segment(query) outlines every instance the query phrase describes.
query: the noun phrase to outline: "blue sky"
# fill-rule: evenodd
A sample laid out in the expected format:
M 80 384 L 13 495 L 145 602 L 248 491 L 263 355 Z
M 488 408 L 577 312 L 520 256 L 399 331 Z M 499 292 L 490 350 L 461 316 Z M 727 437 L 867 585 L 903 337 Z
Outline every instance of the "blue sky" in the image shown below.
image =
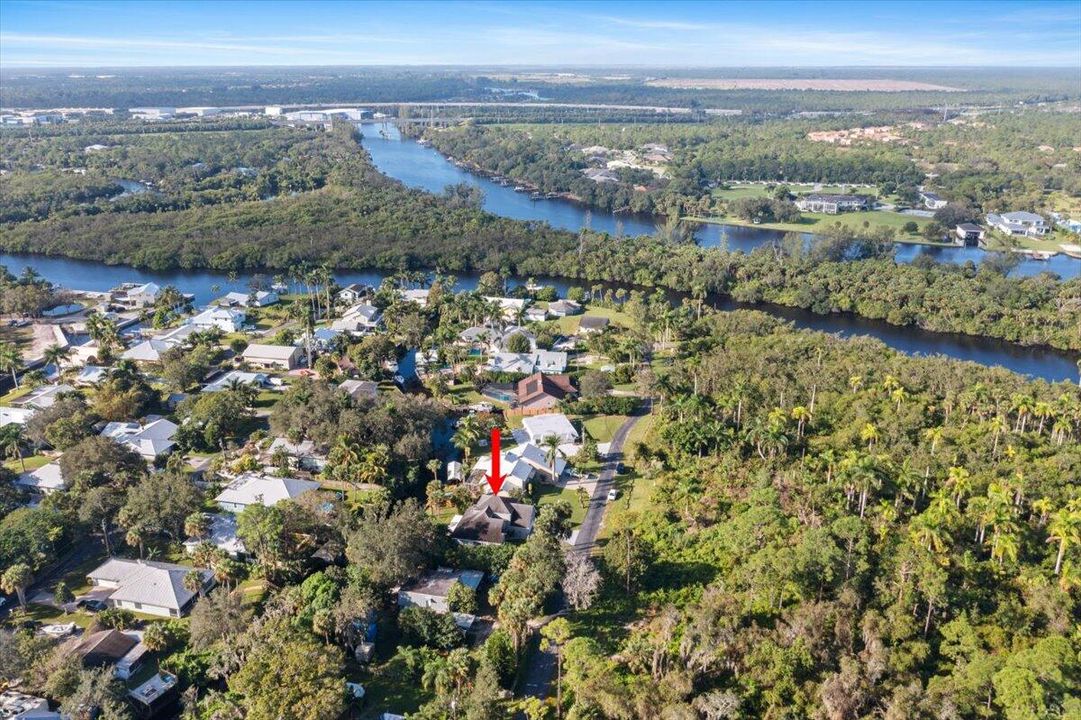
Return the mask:
M 1081 1 L 894 2 L 889 0 L 836 2 L 344 2 L 237 2 L 187 1 L 125 2 L 89 0 L 0 0 L 0 65 L 9 68 L 32 66 L 366 65 L 374 64 L 727 66 L 914 65 L 1081 66 Z

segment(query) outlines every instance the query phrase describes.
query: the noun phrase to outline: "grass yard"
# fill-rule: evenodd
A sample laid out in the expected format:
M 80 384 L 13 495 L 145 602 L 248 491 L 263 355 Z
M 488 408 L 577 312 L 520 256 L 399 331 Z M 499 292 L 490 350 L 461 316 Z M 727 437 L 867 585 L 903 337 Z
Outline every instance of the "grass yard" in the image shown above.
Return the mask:
M 31 392 L 34 388 L 28 383 L 24 383 L 21 387 L 12 390 L 1 397 L 0 398 L 0 405 L 5 406 L 10 406 L 15 401 Z
M 617 431 L 627 419 L 627 416 L 621 415 L 597 415 L 585 420 L 583 424 L 586 430 L 595 441 L 599 443 L 606 443 L 611 441 Z
M 893 229 L 897 234 L 896 241 L 929 244 L 920 234 L 910 234 L 902 231 L 903 226 L 909 222 L 915 222 L 920 230 L 932 220 L 926 218 L 910 216 L 888 211 L 867 211 L 831 215 L 820 213 L 804 213 L 800 221 L 793 223 L 762 223 L 757 225 L 733 216 L 699 217 L 685 218 L 692 221 L 768 229 L 790 232 L 814 232 L 818 229 L 836 223 L 855 229 L 863 229 L 865 221 L 868 228 L 884 227 Z
M 31 326 L 27 325 L 23 327 L 13 327 L 6 325 L 0 326 L 0 342 L 13 344 L 21 353 L 25 353 L 30 350 L 33 344 L 34 332 Z
M 652 506 L 653 483 L 640 475 L 629 462 L 625 462 L 631 472 L 616 478 L 615 482 L 620 494 L 619 498 L 608 506 L 606 519 L 598 534 L 598 540 L 604 540 L 608 535 L 608 528 L 612 526 L 612 519 L 627 513 L 642 513 Z M 633 456 L 635 446 L 644 441 L 651 431 L 656 417 L 648 415 L 642 418 L 630 432 L 624 444 L 624 458 Z
M 44 624 L 63 624 L 74 623 L 79 627 L 85 630 L 93 621 L 93 615 L 83 611 L 67 613 L 56 607 L 44 604 L 28 603 L 26 612 L 11 616 L 9 619 L 16 621 L 31 620 Z
M 535 482 L 533 493 L 534 501 L 538 508 L 563 500 L 569 503 L 572 509 L 571 522 L 576 526 L 582 522 L 586 513 L 586 508 L 582 506 L 576 488 L 562 488 L 542 483 Z
M 37 469 L 45 465 L 54 460 L 54 458 L 43 455 L 35 455 L 23 458 L 22 463 L 18 460 L 7 460 L 4 464 L 7 469 L 15 473 L 20 473 L 24 471 L 29 472 Z
M 595 304 L 585 304 L 583 314 L 563 317 L 548 322 L 554 322 L 563 335 L 572 335 L 576 333 L 579 327 L 580 318 L 584 315 L 608 318 L 612 325 L 631 329 L 635 329 L 639 326 L 631 316 L 619 309 Z

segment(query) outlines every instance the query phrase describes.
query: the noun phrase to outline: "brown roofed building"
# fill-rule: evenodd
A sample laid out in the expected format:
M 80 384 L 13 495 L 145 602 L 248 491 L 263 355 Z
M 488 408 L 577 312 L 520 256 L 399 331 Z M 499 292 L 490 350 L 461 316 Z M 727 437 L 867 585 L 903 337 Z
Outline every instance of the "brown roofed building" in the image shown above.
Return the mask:
M 511 502 L 508 498 L 496 495 L 485 495 L 464 513 L 450 528 L 452 538 L 463 544 L 501 544 L 508 540 L 524 540 L 532 531 L 535 510 L 534 506 Z
M 564 398 L 577 392 L 568 375 L 547 375 L 537 372 L 517 382 L 515 402 L 516 407 L 526 409 L 549 409 L 554 407 Z

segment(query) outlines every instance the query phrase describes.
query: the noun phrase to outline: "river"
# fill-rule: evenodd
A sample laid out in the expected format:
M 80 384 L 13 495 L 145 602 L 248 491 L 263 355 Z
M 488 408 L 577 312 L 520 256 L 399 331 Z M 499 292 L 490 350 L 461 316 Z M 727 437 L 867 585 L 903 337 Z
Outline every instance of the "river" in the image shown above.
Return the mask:
M 818 315 L 807 310 L 771 305 L 745 306 L 725 298 L 710 298 L 710 304 L 721 310 L 753 307 L 791 321 L 796 327 L 837 334 L 843 337 L 870 336 L 901 352 L 919 355 L 940 354 L 989 366 L 1002 366 L 1012 371 L 1053 382 L 1077 380 L 1078 371 L 1072 353 L 1046 348 L 1026 347 L 991 338 L 925 331 L 914 327 L 901 327 L 851 314 Z M 233 281 L 225 275 L 207 271 L 177 271 L 157 272 L 116 265 L 54 257 L 0 253 L 0 263 L 17 275 L 27 266 L 59 286 L 77 290 L 107 291 L 124 282 L 169 284 L 193 295 L 196 306 L 204 305 L 230 291 L 248 292 L 249 276 L 239 276 Z M 341 271 L 334 275 L 339 284 L 360 283 L 379 286 L 385 273 Z M 563 295 L 576 282 L 555 278 L 535 278 L 539 282 L 552 285 Z M 476 288 L 477 276 L 459 276 L 457 289 L 470 290 Z M 525 279 L 513 278 L 508 283 L 513 287 L 522 284 Z M 678 300 L 677 293 L 668 293 L 672 299 Z
M 616 214 L 594 209 L 563 199 L 531 199 L 529 193 L 517 191 L 452 164 L 436 150 L 401 136 L 396 126 L 391 123 L 363 123 L 359 125 L 364 138 L 363 144 L 379 170 L 409 186 L 440 194 L 449 184 L 467 183 L 484 190 L 484 209 L 494 214 L 520 220 L 543 221 L 554 227 L 575 232 L 584 227 L 614 235 L 652 235 L 658 229 L 653 217 L 624 213 Z M 701 224 L 694 234 L 702 247 L 717 247 L 723 244 L 730 250 L 746 252 L 784 238 L 784 231 L 734 225 Z M 938 262 L 979 263 L 989 254 L 978 248 L 945 247 L 906 243 L 897 243 L 895 257 L 900 262 L 909 262 L 925 254 Z M 1059 253 L 1049 260 L 1021 259 L 1011 273 L 1028 277 L 1048 270 L 1068 279 L 1081 275 L 1081 261 Z

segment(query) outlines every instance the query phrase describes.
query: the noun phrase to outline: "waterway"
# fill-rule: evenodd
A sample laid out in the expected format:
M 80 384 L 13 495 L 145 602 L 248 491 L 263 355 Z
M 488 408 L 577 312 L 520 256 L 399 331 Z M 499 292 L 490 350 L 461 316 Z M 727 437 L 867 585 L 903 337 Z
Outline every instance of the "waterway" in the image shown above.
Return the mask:
M 392 123 L 363 123 L 359 125 L 364 138 L 362 142 L 380 171 L 412 187 L 439 194 L 449 185 L 464 183 L 480 188 L 484 193 L 484 209 L 495 214 L 520 220 L 543 221 L 554 227 L 576 232 L 584 227 L 614 235 L 652 235 L 658 230 L 655 217 L 623 213 L 609 213 L 560 198 L 532 200 L 528 192 L 520 192 L 455 165 L 434 149 L 402 136 Z M 785 233 L 777 230 L 734 225 L 702 224 L 694 231 L 697 242 L 704 247 L 725 247 L 729 250 L 747 252 L 782 239 Z M 978 248 L 947 247 L 897 243 L 895 257 L 900 262 L 908 262 L 925 255 L 939 262 L 979 264 L 989 254 Z M 1020 276 L 1029 276 L 1049 271 L 1067 279 L 1081 275 L 1081 261 L 1059 253 L 1049 260 L 1021 259 L 1011 273 Z
M 1077 381 L 1078 373 L 1074 354 L 1052 349 L 1027 347 L 991 338 L 925 331 L 914 327 L 902 327 L 850 314 L 819 315 L 803 309 L 769 305 L 748 306 L 725 298 L 710 298 L 709 303 L 721 310 L 754 307 L 790 321 L 797 327 L 836 334 L 843 337 L 870 336 L 901 352 L 917 355 L 940 354 L 989 366 L 1001 366 L 1015 372 L 1050 381 Z M 240 275 L 233 279 L 226 275 L 207 271 L 178 271 L 156 272 L 124 266 L 46 256 L 0 253 L 0 263 L 17 275 L 27 266 L 55 284 L 70 289 L 106 292 L 124 282 L 170 284 L 193 296 L 196 306 L 204 305 L 228 292 L 247 292 L 251 276 Z M 335 272 L 335 280 L 340 284 L 360 283 L 377 286 L 383 281 L 383 272 Z M 574 282 L 556 278 L 536 278 L 537 282 L 553 285 L 562 297 Z M 476 288 L 477 276 L 458 277 L 458 289 L 469 290 Z M 522 278 L 513 278 L 508 283 L 513 287 L 523 283 Z M 678 293 L 668 293 L 672 299 L 678 301 Z

